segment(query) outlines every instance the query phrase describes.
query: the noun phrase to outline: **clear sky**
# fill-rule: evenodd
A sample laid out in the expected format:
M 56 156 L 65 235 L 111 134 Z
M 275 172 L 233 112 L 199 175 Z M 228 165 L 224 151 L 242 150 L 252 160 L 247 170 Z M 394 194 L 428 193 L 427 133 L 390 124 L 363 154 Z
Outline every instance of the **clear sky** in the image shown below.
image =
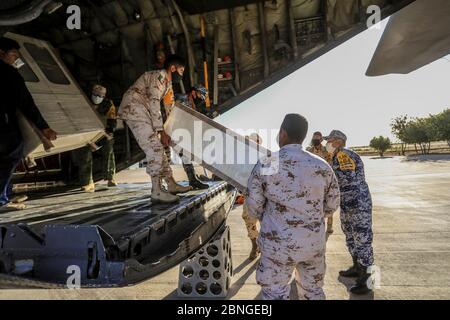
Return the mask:
M 441 59 L 408 75 L 391 75 L 379 77 L 366 77 L 365 73 L 384 29 L 385 22 L 382 22 L 383 26 L 380 30 L 372 29 L 366 31 L 254 96 L 216 119 L 222 124 L 231 129 L 278 129 L 286 113 L 299 113 L 305 116 L 309 122 L 308 143 L 313 132 L 318 130 L 327 135 L 331 129 L 339 129 L 348 135 L 348 146 L 359 146 L 368 145 L 372 137 L 380 135 L 388 136 L 393 139 L 389 125 L 393 117 L 405 114 L 414 117 L 437 113 L 450 106 L 450 59 Z M 276 149 L 265 141 L 264 146 Z

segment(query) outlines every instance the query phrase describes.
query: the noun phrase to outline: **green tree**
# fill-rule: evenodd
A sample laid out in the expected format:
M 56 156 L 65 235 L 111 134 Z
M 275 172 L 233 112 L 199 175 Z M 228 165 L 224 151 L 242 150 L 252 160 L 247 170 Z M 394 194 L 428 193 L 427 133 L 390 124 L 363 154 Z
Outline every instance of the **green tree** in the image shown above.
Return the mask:
M 380 136 L 378 137 L 374 137 L 370 142 L 370 147 L 373 148 L 379 152 L 381 158 L 382 157 L 384 156 L 384 152 L 388 150 L 391 146 L 392 145 L 390 139 L 387 137 Z
M 404 115 L 394 118 L 391 123 L 391 131 L 394 136 L 401 142 L 401 154 L 404 155 L 406 150 L 407 144 L 406 140 L 407 140 L 406 134 L 405 130 L 408 122 L 408 115 Z
M 404 133 L 404 142 L 410 144 L 414 144 L 415 149 L 418 154 L 420 149 L 421 154 L 429 154 L 431 146 L 431 142 L 433 139 L 434 131 L 432 122 L 430 118 L 416 118 L 407 122 Z
M 450 109 L 447 109 L 442 112 L 436 115 L 432 115 L 430 120 L 432 125 L 433 135 L 434 140 L 439 141 L 447 141 L 447 142 L 450 147 Z

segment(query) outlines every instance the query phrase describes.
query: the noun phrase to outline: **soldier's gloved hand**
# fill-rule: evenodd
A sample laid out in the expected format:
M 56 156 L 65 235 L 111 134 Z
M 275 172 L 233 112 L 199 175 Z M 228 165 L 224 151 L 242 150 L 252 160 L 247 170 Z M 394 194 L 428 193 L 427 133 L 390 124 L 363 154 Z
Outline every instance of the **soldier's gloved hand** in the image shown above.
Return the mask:
M 171 140 L 170 136 L 163 130 L 164 131 L 160 131 L 160 136 L 161 142 L 163 146 L 170 146 Z

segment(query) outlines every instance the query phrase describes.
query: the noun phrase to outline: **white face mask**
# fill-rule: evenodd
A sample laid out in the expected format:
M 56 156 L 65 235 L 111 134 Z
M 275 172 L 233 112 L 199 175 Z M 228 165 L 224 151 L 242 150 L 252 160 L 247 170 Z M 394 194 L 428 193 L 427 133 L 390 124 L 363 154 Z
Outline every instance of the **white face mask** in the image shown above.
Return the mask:
M 13 64 L 11 65 L 17 69 L 19 69 L 23 66 L 25 65 L 25 64 L 21 58 L 17 58 Z
M 103 102 L 104 98 L 100 97 L 99 97 L 96 95 L 92 95 L 91 98 L 92 102 L 96 105 L 97 105 Z
M 326 149 L 328 153 L 333 154 L 335 152 L 336 148 L 336 147 L 333 146 L 331 142 L 328 142 L 326 145 Z

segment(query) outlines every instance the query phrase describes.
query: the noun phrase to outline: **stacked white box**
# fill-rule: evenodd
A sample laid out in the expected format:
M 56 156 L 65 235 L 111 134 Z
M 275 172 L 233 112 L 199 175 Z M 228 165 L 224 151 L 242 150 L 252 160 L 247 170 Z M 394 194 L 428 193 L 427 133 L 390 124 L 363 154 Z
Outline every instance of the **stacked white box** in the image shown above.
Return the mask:
M 177 293 L 179 297 L 188 298 L 225 298 L 229 291 L 233 270 L 230 235 L 230 229 L 227 225 L 223 231 L 204 246 L 192 256 L 180 264 L 179 275 L 179 279 Z

